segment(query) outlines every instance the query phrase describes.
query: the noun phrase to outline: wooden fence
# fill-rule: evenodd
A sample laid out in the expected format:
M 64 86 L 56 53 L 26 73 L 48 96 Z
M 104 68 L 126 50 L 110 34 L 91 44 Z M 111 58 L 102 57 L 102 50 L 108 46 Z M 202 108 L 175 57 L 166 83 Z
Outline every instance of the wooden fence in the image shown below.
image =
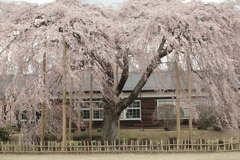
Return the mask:
M 115 141 L 111 143 L 100 141 L 68 141 L 66 146 L 62 146 L 62 143 L 53 141 L 49 141 L 42 144 L 27 143 L 11 142 L 0 142 L 0 153 L 81 153 L 85 154 L 102 153 L 146 153 L 150 152 L 150 153 L 173 152 L 204 152 L 227 151 L 240 151 L 240 143 L 239 139 L 229 138 L 231 139 L 215 140 L 211 140 L 201 139 L 193 141 L 184 140 L 177 144 L 177 142 L 173 140 L 162 140 L 154 142 L 149 140 L 143 141 L 133 141 L 133 140 L 129 142 L 125 141 L 119 144 L 119 141 Z

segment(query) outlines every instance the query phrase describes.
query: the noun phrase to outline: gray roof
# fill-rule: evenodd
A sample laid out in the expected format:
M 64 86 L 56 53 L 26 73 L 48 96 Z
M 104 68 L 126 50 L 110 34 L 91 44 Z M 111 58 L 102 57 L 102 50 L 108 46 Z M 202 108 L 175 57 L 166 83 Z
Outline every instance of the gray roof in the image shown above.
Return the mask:
M 147 82 L 142 89 L 143 90 L 147 91 L 148 90 L 157 90 L 159 88 L 164 89 L 168 89 L 170 90 L 175 89 L 175 83 L 173 82 L 170 74 L 166 72 L 162 72 L 162 74 L 160 75 L 156 74 L 152 74 L 148 80 Z M 134 72 L 130 73 L 129 77 L 123 89 L 124 91 L 128 91 L 133 90 L 136 85 L 140 79 L 142 75 L 142 73 L 138 72 Z
M 163 72 L 156 74 L 153 73 L 147 81 L 147 82 L 142 89 L 142 91 L 148 91 L 165 90 L 175 90 L 176 83 L 175 81 L 175 77 L 173 77 L 173 74 L 175 73 L 166 72 L 168 71 L 163 71 Z M 142 75 L 142 73 L 140 72 L 131 72 L 129 75 L 129 77 L 123 89 L 123 91 L 129 91 L 133 90 L 136 85 L 140 79 Z M 6 78 L 2 79 L 4 78 L 0 77 L 0 98 L 4 98 L 4 93 L 6 90 L 6 86 L 11 82 L 13 75 L 12 77 L 11 75 Z M 180 84 L 182 89 L 187 89 L 187 78 L 185 74 L 182 74 L 180 80 Z M 85 91 L 89 91 L 90 85 L 90 79 L 89 77 L 85 77 L 85 82 L 82 88 Z M 93 85 L 93 91 L 99 91 L 99 89 L 96 82 L 94 82 Z M 59 92 L 63 91 L 62 90 L 61 87 L 62 89 L 61 85 L 58 85 L 57 87 Z M 73 90 L 78 91 L 78 87 Z M 70 88 L 70 84 L 68 84 L 68 89 Z M 28 77 L 26 74 L 24 77 Z M 20 86 L 19 89 L 21 88 Z

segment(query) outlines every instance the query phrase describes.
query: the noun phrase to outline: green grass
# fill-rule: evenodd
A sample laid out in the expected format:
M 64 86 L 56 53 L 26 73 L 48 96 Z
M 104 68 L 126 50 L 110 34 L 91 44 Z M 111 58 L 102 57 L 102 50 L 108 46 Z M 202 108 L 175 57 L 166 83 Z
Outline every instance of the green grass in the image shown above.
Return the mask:
M 171 137 L 176 137 L 177 133 L 175 130 L 171 131 L 166 131 L 162 129 L 145 129 L 144 131 L 140 131 L 140 129 L 121 129 L 120 136 L 121 139 L 138 138 L 136 139 L 141 140 L 143 138 L 147 138 L 154 141 L 161 140 L 165 140 Z M 211 128 L 206 130 L 199 130 L 195 127 L 193 130 L 193 139 L 197 139 L 201 138 L 206 139 L 211 139 L 216 140 L 214 139 L 233 138 L 240 137 L 240 131 L 238 130 L 229 130 L 215 131 Z M 182 127 L 181 130 L 181 139 L 188 139 L 189 135 L 188 128 L 186 127 Z M 81 131 L 80 136 L 83 140 L 88 138 L 88 131 Z M 92 132 L 93 137 L 100 136 L 102 135 L 102 132 L 98 132 L 97 129 Z M 19 134 L 15 134 L 9 139 L 12 141 L 18 141 Z M 79 134 L 76 132 L 71 132 L 71 137 L 77 136 Z

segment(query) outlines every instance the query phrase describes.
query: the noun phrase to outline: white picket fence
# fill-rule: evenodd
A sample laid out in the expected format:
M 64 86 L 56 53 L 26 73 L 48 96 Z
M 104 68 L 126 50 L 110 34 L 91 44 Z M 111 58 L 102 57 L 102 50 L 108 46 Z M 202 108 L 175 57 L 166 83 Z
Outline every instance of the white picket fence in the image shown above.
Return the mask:
M 62 143 L 54 141 L 49 141 L 42 144 L 29 143 L 7 142 L 0 142 L 0 153 L 81 153 L 85 154 L 102 153 L 145 153 L 150 152 L 150 153 L 173 152 L 204 152 L 227 151 L 240 151 L 240 143 L 239 139 L 228 138 L 230 139 L 224 139 L 220 142 L 218 139 L 214 140 L 206 140 L 201 139 L 194 142 L 194 140 L 190 141 L 186 140 L 183 140 L 179 143 L 175 142 L 177 141 L 162 140 L 154 142 L 152 141 L 133 141 L 129 142 L 123 141 L 125 142 L 119 144 L 118 141 L 114 141 L 111 143 L 107 142 L 95 141 L 68 141 L 66 146 L 62 146 Z M 188 144 L 192 141 L 193 143 Z

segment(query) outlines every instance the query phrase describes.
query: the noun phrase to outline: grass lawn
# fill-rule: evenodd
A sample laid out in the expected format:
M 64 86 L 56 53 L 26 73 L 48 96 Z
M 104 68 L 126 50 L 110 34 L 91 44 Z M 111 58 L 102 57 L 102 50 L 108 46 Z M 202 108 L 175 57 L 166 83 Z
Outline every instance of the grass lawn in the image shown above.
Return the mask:
M 121 129 L 120 136 L 121 139 L 136 138 L 139 140 L 143 138 L 147 138 L 154 141 L 161 140 L 165 140 L 171 137 L 176 137 L 177 133 L 176 131 L 166 131 L 162 129 L 144 129 L 144 132 L 139 129 Z M 193 139 L 197 139 L 201 138 L 206 139 L 214 139 L 212 140 L 227 138 L 240 138 L 240 130 L 227 130 L 227 129 L 220 131 L 215 131 L 211 128 L 210 128 L 206 130 L 198 130 L 197 128 L 193 128 Z M 188 128 L 186 127 L 182 127 L 181 130 L 181 138 L 184 139 L 188 139 L 189 135 Z M 80 136 L 82 140 L 88 138 L 88 131 L 82 131 Z M 102 132 L 97 132 L 97 130 L 93 130 L 93 137 L 100 137 L 102 134 Z M 18 138 L 20 134 L 16 134 L 12 136 L 10 140 L 13 141 L 18 141 Z M 73 132 L 71 137 L 77 136 L 77 132 Z
M 137 138 L 140 140 L 143 138 L 147 138 L 154 141 L 161 140 L 165 140 L 171 137 L 176 137 L 177 133 L 175 130 L 171 131 L 166 131 L 162 129 L 145 129 L 144 131 L 140 131 L 140 129 L 129 129 L 125 130 L 121 130 L 121 138 L 126 137 L 126 138 L 130 137 Z M 195 139 L 203 138 L 204 139 L 214 139 L 233 138 L 240 138 L 240 130 L 229 130 L 215 131 L 211 128 L 210 128 L 206 130 L 199 130 L 196 128 L 193 129 L 193 134 L 192 138 Z M 184 139 L 188 139 L 189 137 L 189 132 L 187 127 L 182 127 L 181 130 L 181 138 Z

